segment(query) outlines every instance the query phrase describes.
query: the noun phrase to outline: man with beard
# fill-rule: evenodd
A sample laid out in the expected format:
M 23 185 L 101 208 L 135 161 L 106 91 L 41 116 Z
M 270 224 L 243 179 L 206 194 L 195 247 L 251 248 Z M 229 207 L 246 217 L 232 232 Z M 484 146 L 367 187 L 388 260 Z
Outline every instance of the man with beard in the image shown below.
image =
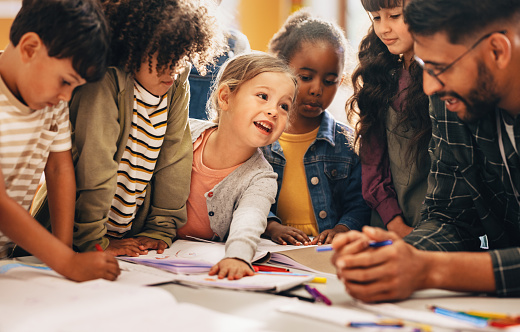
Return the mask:
M 424 92 L 431 96 L 432 139 L 430 144 L 431 166 L 428 189 L 422 212 L 422 221 L 410 235 L 401 240 L 394 233 L 367 227 L 361 232 L 349 232 L 334 239 L 333 246 L 336 251 L 333 257 L 338 276 L 344 283 L 348 293 L 356 298 L 369 302 L 407 298 L 415 290 L 434 288 L 461 291 L 493 293 L 499 296 L 520 296 L 520 290 L 520 155 L 520 22 L 520 0 L 411 0 L 405 10 L 405 18 L 414 37 L 414 47 L 417 61 L 424 69 Z M 377 248 L 368 247 L 371 241 L 393 240 L 393 244 Z

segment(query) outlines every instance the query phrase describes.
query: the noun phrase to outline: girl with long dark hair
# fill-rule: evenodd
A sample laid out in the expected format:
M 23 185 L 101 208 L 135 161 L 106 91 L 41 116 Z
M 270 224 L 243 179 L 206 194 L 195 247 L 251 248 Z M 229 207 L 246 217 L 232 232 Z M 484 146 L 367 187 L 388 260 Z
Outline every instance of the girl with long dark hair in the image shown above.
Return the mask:
M 370 16 L 372 24 L 360 45 L 358 54 L 359 64 L 352 76 L 354 93 L 347 103 L 347 115 L 351 123 L 357 117 L 355 142 L 358 146 L 362 164 L 362 187 L 364 199 L 372 209 L 371 225 L 385 227 L 403 237 L 411 232 L 420 219 L 420 211 L 427 187 L 427 177 L 430 165 L 428 146 L 431 135 L 431 124 L 428 111 L 428 98 L 422 90 L 422 70 L 413 59 L 413 39 L 403 18 L 403 0 L 361 0 L 363 6 Z

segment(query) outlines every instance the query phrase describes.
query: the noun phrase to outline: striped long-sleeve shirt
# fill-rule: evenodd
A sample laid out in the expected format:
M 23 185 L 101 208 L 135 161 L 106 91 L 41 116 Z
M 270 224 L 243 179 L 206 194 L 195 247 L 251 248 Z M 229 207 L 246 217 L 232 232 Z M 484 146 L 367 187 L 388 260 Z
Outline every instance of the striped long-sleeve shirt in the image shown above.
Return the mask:
M 124 233 L 131 229 L 133 219 L 146 194 L 146 188 L 153 174 L 155 166 L 165 136 L 167 117 L 167 101 L 166 94 L 159 97 L 152 95 L 136 82 L 134 92 L 134 103 L 131 128 L 126 147 L 119 165 L 117 176 L 117 187 L 108 216 L 107 233 L 114 237 L 122 237 Z
M 69 110 L 66 102 L 62 102 L 55 107 L 48 107 L 38 110 L 32 110 L 18 100 L 10 91 L 0 77 L 0 166 L 4 179 L 6 190 L 8 195 L 26 209 L 29 209 L 47 161 L 50 152 L 59 152 L 71 149 L 71 144 L 69 118 Z M 9 239 L 0 233 L 0 258 L 6 257 L 7 251 L 13 244 Z

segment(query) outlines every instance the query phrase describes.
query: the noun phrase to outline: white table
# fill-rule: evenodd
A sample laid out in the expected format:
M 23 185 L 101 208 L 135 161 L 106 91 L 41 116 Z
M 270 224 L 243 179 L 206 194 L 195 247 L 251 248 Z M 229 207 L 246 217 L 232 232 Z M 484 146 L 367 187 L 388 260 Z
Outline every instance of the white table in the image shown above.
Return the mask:
M 358 329 L 350 329 L 329 323 L 280 312 L 276 310 L 275 300 L 281 296 L 272 294 L 243 291 L 238 291 L 208 288 L 195 288 L 172 284 L 167 284 L 160 287 L 170 292 L 180 302 L 187 302 L 199 305 L 219 312 L 256 320 L 264 322 L 266 331 L 289 331 L 308 332 L 325 331 L 330 332 L 350 330 L 360 330 Z M 439 290 L 426 290 L 417 292 L 408 300 L 394 303 L 401 307 L 427 311 L 427 305 L 434 305 L 463 310 L 477 310 L 520 314 L 520 298 L 501 298 L 481 296 L 472 296 L 471 294 L 451 292 Z M 334 306 L 352 308 L 353 299 L 345 291 L 343 285 L 338 279 L 329 277 L 326 284 L 312 284 L 331 300 Z M 446 331 L 447 329 L 433 327 L 433 331 Z M 314 305 L 324 305 L 319 302 Z

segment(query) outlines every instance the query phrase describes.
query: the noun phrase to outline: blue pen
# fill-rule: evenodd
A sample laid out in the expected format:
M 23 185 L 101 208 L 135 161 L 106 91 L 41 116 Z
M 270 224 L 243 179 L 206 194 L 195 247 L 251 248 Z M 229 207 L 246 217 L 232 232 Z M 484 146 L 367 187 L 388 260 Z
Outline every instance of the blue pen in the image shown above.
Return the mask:
M 480 327 L 485 327 L 489 324 L 488 323 L 487 319 L 478 317 L 471 316 L 461 312 L 454 311 L 447 309 L 441 308 L 434 306 L 430 306 L 429 308 L 434 312 L 441 315 L 454 318 L 463 321 L 473 324 Z
M 384 240 L 386 241 L 374 242 L 376 241 L 372 242 L 369 243 L 369 247 L 371 247 L 375 248 L 384 246 L 389 245 L 390 245 L 394 242 L 391 240 Z M 318 246 L 316 249 L 317 252 L 321 252 L 330 251 L 334 249 L 330 246 Z
M 391 240 L 384 240 L 386 241 L 376 242 L 371 242 L 370 241 L 369 246 L 375 248 L 384 246 L 389 245 L 390 245 L 394 242 Z
M 333 250 L 332 246 L 328 245 L 323 245 L 325 246 L 320 246 L 316 247 L 316 251 L 319 252 L 329 251 Z
M 404 326 L 401 324 L 384 324 L 373 322 L 352 322 L 347 325 L 350 327 L 361 328 L 365 327 L 369 327 L 388 328 L 401 328 Z

